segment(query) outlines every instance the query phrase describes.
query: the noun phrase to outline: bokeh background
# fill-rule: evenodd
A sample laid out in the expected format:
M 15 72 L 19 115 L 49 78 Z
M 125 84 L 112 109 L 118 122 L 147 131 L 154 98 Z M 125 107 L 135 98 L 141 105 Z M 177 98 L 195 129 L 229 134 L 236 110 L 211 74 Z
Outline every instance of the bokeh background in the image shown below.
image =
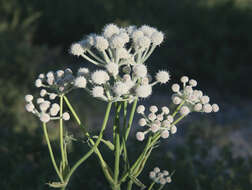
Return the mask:
M 154 153 L 140 179 L 148 186 L 148 172 L 155 166 L 170 170 L 176 170 L 172 184 L 165 189 L 182 190 L 247 190 L 252 189 L 252 103 L 251 96 L 252 50 L 251 46 L 252 38 L 252 0 L 112 0 L 42 0 L 0 0 L 0 190 L 41 190 L 50 189 L 45 183 L 55 180 L 55 174 L 49 159 L 48 151 L 42 135 L 42 131 L 38 121 L 24 110 L 24 95 L 28 93 L 38 93 L 34 87 L 34 80 L 39 73 L 69 67 L 75 70 L 82 65 L 88 65 L 85 61 L 69 55 L 68 50 L 71 43 L 80 39 L 87 34 L 95 32 L 99 33 L 105 24 L 113 22 L 121 26 L 149 24 L 165 32 L 166 37 L 165 42 L 156 50 L 148 61 L 149 68 L 154 72 L 160 69 L 168 69 L 172 76 L 171 84 L 185 74 L 198 80 L 199 85 L 211 98 L 212 102 L 217 102 L 220 106 L 220 113 L 205 115 L 199 114 L 192 114 L 186 118 L 176 136 L 164 141 Z M 78 171 L 74 176 L 71 182 L 70 189 L 106 189 L 107 184 L 103 177 L 100 169 L 96 163 L 95 157 L 91 157 Z M 82 91 L 72 93 L 70 98 L 74 103 L 83 120 L 88 122 L 90 130 L 94 132 L 99 128 L 99 119 L 102 119 L 104 105 L 100 102 L 92 99 Z M 142 102 L 148 105 L 152 104 L 163 105 L 170 104 L 170 88 L 159 86 L 151 98 Z M 88 148 L 81 136 L 70 144 L 70 156 L 72 161 L 78 159 Z M 55 151 L 58 154 L 57 125 L 48 127 Z M 142 147 L 141 143 L 136 142 L 132 136 L 130 143 L 130 152 L 134 153 L 140 151 Z M 69 134 L 78 133 L 78 129 L 74 123 L 68 122 Z M 102 146 L 106 159 L 113 159 L 108 151 Z M 94 120 L 87 120 L 88 116 Z M 138 127 L 135 123 L 134 128 Z

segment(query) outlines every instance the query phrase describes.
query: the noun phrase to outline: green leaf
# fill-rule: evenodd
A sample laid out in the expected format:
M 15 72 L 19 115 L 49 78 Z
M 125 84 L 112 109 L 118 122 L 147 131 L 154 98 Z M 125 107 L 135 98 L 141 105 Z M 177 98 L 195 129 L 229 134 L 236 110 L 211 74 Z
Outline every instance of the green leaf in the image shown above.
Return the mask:
M 111 142 L 107 140 L 101 139 L 101 143 L 102 142 L 112 151 L 114 151 L 114 146 Z M 92 137 L 97 139 L 98 137 L 99 136 L 94 136 Z

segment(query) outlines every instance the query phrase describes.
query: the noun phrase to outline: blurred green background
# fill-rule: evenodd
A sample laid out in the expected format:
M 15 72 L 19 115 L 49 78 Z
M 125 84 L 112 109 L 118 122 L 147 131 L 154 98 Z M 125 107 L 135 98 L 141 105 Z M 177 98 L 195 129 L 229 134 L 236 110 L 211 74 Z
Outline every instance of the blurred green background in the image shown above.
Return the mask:
M 113 22 L 121 26 L 149 24 L 165 32 L 166 37 L 165 42 L 157 49 L 149 60 L 149 66 L 153 72 L 162 69 L 169 69 L 174 81 L 185 74 L 198 80 L 201 88 L 212 96 L 214 101 L 220 104 L 221 112 L 207 116 L 193 114 L 184 122 L 183 127 L 178 135 L 163 143 L 154 154 L 141 178 L 145 184 L 149 184 L 148 172 L 156 165 L 169 170 L 176 170 L 172 183 L 166 189 L 181 190 L 247 190 L 252 189 L 252 143 L 250 138 L 252 134 L 252 103 L 251 99 L 252 91 L 250 87 L 252 67 L 252 50 L 251 46 L 252 38 L 252 0 L 112 0 L 42 0 L 0 0 L 0 190 L 39 190 L 50 189 L 45 183 L 56 178 L 53 170 L 39 124 L 35 118 L 24 110 L 24 95 L 28 93 L 38 93 L 34 87 L 34 81 L 38 73 L 68 67 L 75 69 L 84 64 L 82 60 L 68 54 L 68 49 L 71 43 L 80 39 L 86 34 L 94 32 L 100 32 L 105 24 Z M 71 181 L 70 189 L 106 189 L 106 183 L 94 157 L 81 167 Z M 102 118 L 102 105 L 97 101 L 93 101 L 82 92 L 74 92 L 70 98 L 79 104 L 78 109 L 83 116 L 84 121 L 90 116 Z M 168 97 L 169 89 L 161 87 L 146 104 L 154 103 L 162 105 L 170 102 Z M 71 157 L 74 161 L 87 150 L 87 145 L 82 143 L 81 136 L 80 141 L 71 143 Z M 57 151 L 57 135 L 55 126 L 49 126 L 55 150 Z M 140 146 L 132 137 L 130 151 L 134 153 L 141 150 Z M 75 125 L 69 122 L 70 133 L 79 132 Z M 108 151 L 104 148 L 105 158 L 111 159 Z M 99 124 L 90 122 L 91 127 Z

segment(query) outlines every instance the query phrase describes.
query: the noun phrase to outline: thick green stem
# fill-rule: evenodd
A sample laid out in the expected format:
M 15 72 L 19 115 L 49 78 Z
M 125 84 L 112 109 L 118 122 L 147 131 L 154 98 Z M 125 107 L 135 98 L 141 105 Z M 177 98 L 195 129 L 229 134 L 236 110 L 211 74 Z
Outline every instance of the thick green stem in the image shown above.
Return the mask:
M 47 130 L 46 125 L 47 124 L 43 123 L 43 129 L 45 138 L 47 143 L 50 156 L 52 162 L 55 170 L 57 174 L 60 179 L 60 180 L 63 184 L 64 182 L 63 178 L 59 170 L 55 160 L 53 152 L 51 146 L 50 141 Z
M 122 104 L 120 103 L 118 103 L 116 107 L 115 123 L 114 127 L 115 137 L 115 156 L 114 173 L 114 185 L 118 187 L 118 179 L 120 167 L 120 112 Z
M 108 165 L 107 164 L 103 158 L 98 148 L 98 146 L 95 151 L 95 152 L 97 155 L 100 161 L 102 168 L 103 171 L 105 176 L 110 183 L 112 184 L 113 182 L 113 180 L 108 169 Z M 83 129 L 84 133 L 87 137 L 90 137 L 89 133 L 87 132 L 85 128 L 82 124 L 81 121 L 76 113 L 74 109 L 70 103 L 67 97 L 65 96 L 64 95 L 64 99 L 67 105 L 74 117 L 78 125 Z M 90 143 L 91 143 L 93 147 L 95 144 L 92 138 L 89 138 Z
M 76 169 L 95 151 L 99 144 L 103 136 L 103 133 L 106 128 L 110 112 L 112 104 L 112 102 L 109 102 L 107 106 L 105 115 L 101 129 L 101 131 L 100 132 L 97 140 L 93 146 L 92 149 L 91 149 L 78 161 L 76 163 L 71 169 L 66 178 L 66 182 L 68 182 L 70 178 Z

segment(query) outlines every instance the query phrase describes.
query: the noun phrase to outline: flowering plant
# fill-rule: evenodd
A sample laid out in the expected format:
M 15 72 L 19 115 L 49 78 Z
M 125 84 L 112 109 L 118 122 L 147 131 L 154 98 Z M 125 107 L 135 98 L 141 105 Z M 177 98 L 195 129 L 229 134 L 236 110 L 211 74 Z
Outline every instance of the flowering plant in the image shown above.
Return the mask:
M 95 34 L 90 34 L 80 41 L 71 45 L 70 52 L 73 55 L 82 57 L 99 68 L 95 71 L 91 71 L 87 68 L 83 67 L 78 70 L 77 74 L 73 74 L 72 69 L 59 70 L 55 72 L 50 71 L 46 74 L 40 74 L 35 82 L 36 88 L 42 88 L 40 91 L 40 97 L 36 99 L 36 106 L 33 100 L 33 95 L 26 95 L 25 98 L 27 111 L 32 113 L 38 117 L 42 123 L 44 135 L 47 143 L 51 160 L 60 182 L 55 182 L 49 183 L 50 187 L 66 189 L 72 175 L 80 165 L 84 163 L 92 154 L 96 155 L 105 177 L 113 190 L 117 190 L 121 189 L 122 185 L 127 182 L 127 189 L 131 190 L 134 183 L 142 189 L 147 187 L 138 178 L 142 171 L 152 151 L 160 142 L 160 138 L 165 139 L 177 132 L 177 123 L 192 112 L 216 112 L 220 109 L 217 104 L 209 105 L 209 96 L 203 95 L 202 91 L 194 89 L 197 85 L 196 81 L 185 76 L 181 77 L 182 87 L 178 84 L 173 84 L 171 88 L 174 93 L 172 96 L 172 102 L 177 106 L 175 110 L 170 109 L 166 106 L 159 108 L 154 105 L 149 107 L 150 114 L 146 114 L 145 105 L 137 105 L 139 98 L 148 98 L 152 93 L 152 87 L 157 84 L 167 84 L 170 79 L 170 73 L 164 70 L 157 72 L 153 80 L 149 73 L 145 63 L 148 58 L 153 52 L 164 40 L 164 34 L 151 26 L 144 25 L 139 28 L 132 26 L 125 28 L 120 28 L 112 23 L 105 26 L 101 35 Z M 104 119 L 98 136 L 93 135 L 88 132 L 66 95 L 74 89 L 82 89 L 88 92 L 91 96 L 107 103 Z M 63 126 L 64 122 L 70 119 L 70 115 L 83 130 L 84 134 L 88 139 L 90 150 L 86 153 L 71 167 L 68 161 L 68 155 L 67 136 L 66 134 L 67 128 Z M 138 123 L 141 128 L 136 134 L 136 140 L 141 141 L 146 140 L 146 145 L 142 152 L 135 161 L 129 161 L 127 153 L 127 141 L 131 130 L 135 112 L 142 116 Z M 61 162 L 57 164 L 54 156 L 47 130 L 47 123 L 55 120 L 59 120 L 59 136 L 61 155 Z M 149 190 L 153 189 L 155 185 L 162 189 L 166 183 L 170 183 L 174 172 L 162 171 L 156 166 L 148 175 L 153 182 L 148 187 Z M 107 162 L 99 150 L 99 145 L 102 141 L 114 154 L 114 159 L 113 168 L 111 162 Z M 114 116 L 113 131 L 113 142 L 104 139 L 103 134 L 107 126 L 108 120 L 110 116 Z M 111 114 L 111 108 L 115 108 L 115 115 Z M 66 106 L 69 112 L 63 112 Z M 131 105 L 129 114 L 128 109 Z

